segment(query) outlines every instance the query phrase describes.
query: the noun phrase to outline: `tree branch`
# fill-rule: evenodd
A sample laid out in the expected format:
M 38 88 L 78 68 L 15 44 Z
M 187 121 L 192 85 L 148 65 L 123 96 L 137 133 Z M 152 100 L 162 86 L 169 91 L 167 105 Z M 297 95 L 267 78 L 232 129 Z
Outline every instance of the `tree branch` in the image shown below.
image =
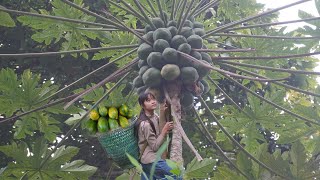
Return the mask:
M 289 39 L 293 40 L 308 39 L 316 39 L 320 38 L 320 36 L 304 37 L 294 37 L 278 36 L 272 36 L 256 35 L 240 34 L 224 33 L 216 33 L 211 35 L 216 36 L 220 36 L 237 37 L 243 37 L 256 38 L 273 39 Z
M 234 52 L 249 52 L 256 51 L 256 49 L 252 49 L 251 48 L 247 49 L 233 49 L 229 50 L 223 49 L 192 49 L 192 50 L 200 52 L 212 52 L 219 53 Z

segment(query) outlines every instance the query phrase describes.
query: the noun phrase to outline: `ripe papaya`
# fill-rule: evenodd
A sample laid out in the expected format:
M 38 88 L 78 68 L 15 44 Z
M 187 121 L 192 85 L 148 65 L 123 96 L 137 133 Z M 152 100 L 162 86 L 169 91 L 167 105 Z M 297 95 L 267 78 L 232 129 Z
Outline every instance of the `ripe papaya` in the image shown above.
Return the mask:
M 175 35 L 171 40 L 170 44 L 172 48 L 177 49 L 178 49 L 179 46 L 184 43 L 187 43 L 187 40 L 184 36 L 180 35 Z
M 183 53 L 190 54 L 191 50 L 192 50 L 191 46 L 187 43 L 185 43 L 181 44 L 178 48 L 178 51 L 185 52 Z
M 100 116 L 98 111 L 94 109 L 90 111 L 89 115 L 90 119 L 94 120 L 98 120 Z
M 161 71 L 161 75 L 165 80 L 170 81 L 174 80 L 179 77 L 180 73 L 180 70 L 178 66 L 174 64 L 166 64 L 166 65 L 162 67 Z
M 190 20 L 186 20 L 184 23 L 183 27 L 188 27 L 193 28 L 193 24 Z
M 179 30 L 175 27 L 173 26 L 171 26 L 167 28 L 171 33 L 172 37 L 173 36 L 177 35 L 178 31 Z
M 119 123 L 122 128 L 125 128 L 129 126 L 129 122 L 127 118 L 123 116 L 119 116 Z
M 194 22 L 193 24 L 193 28 L 199 28 L 203 29 L 204 27 L 203 23 L 199 22 Z
M 144 84 L 148 87 L 153 87 L 158 86 L 161 82 L 162 79 L 161 76 L 160 70 L 159 70 L 155 68 L 152 67 L 150 68 L 144 73 L 142 77 Z
M 150 45 L 146 43 L 142 43 L 139 47 L 137 51 L 138 55 L 138 57 L 142 60 L 146 60 L 148 56 L 153 50 L 152 46 L 150 46 Z
M 97 131 L 97 121 L 89 119 L 86 123 L 85 127 L 90 133 L 95 134 Z
M 164 50 L 165 49 L 171 46 L 169 44 L 166 40 L 162 39 L 159 39 L 155 41 L 153 45 L 153 49 L 154 51 L 162 53 Z
M 159 39 L 163 39 L 169 42 L 170 42 L 170 41 L 172 37 L 171 33 L 168 29 L 164 28 L 159 28 L 155 30 L 153 34 L 153 40 L 155 41 Z
M 98 110 L 98 111 L 101 117 L 102 116 L 107 116 L 108 112 L 108 108 L 104 106 L 100 106 Z
M 187 38 L 192 35 L 194 35 L 194 32 L 192 28 L 188 27 L 183 27 L 181 30 L 180 35 L 185 36 L 183 37 Z
M 162 56 L 165 62 L 172 64 L 177 64 L 178 62 L 178 54 L 176 50 L 172 48 L 167 48 L 163 51 Z
M 200 28 L 195 28 L 194 31 L 195 34 L 200 36 L 200 37 L 204 35 L 205 35 L 205 33 L 204 29 Z
M 144 85 L 141 77 L 139 76 L 137 76 L 133 81 L 133 86 L 136 88 L 138 88 Z
M 120 115 L 124 116 L 128 116 L 127 115 L 129 111 L 129 107 L 125 104 L 122 104 L 119 108 L 119 111 Z
M 199 76 L 197 70 L 193 67 L 185 67 L 181 68 L 181 79 L 184 84 L 191 84 L 195 82 L 199 79 Z
M 100 133 L 104 133 L 108 131 L 109 129 L 108 120 L 104 117 L 100 117 L 97 124 L 99 134 Z
M 154 52 L 150 53 L 150 54 L 147 59 L 147 62 L 150 67 L 154 67 L 158 69 L 161 69 L 165 64 L 164 59 L 163 61 L 162 54 L 159 52 Z
M 110 118 L 114 119 L 118 119 L 118 109 L 115 107 L 110 107 L 108 113 Z
M 199 49 L 201 49 L 203 44 L 203 42 L 202 38 L 198 35 L 192 35 L 187 38 L 188 44 L 190 44 L 192 48 Z
M 165 26 L 164 22 L 161 18 L 155 17 L 157 18 L 152 18 L 151 21 L 154 25 L 156 28 L 164 28 Z
M 114 130 L 120 127 L 119 126 L 117 119 L 109 118 L 108 121 L 110 130 Z

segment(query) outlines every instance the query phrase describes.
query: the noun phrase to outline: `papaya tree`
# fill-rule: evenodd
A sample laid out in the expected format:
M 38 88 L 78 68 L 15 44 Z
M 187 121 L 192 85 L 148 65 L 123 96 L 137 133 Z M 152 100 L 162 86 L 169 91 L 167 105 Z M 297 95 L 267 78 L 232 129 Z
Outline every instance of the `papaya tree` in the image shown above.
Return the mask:
M 211 177 L 215 179 L 311 179 L 319 176 L 319 102 L 319 89 L 315 79 L 320 73 L 312 71 L 318 60 L 311 55 L 318 55 L 319 36 L 317 31 L 319 24 L 319 17 L 314 17 L 303 10 L 298 13 L 301 19 L 293 21 L 276 22 L 276 12 L 309 1 L 301 0 L 269 11 L 261 11 L 263 6 L 251 0 L 154 0 L 122 0 L 116 1 L 108 0 L 96 2 L 77 0 L 54 0 L 47 4 L 41 4 L 37 9 L 33 8 L 18 10 L 10 8 L 10 3 L 4 3 L 0 8 L 1 20 L 0 25 L 6 26 L 5 34 L 15 27 L 25 28 L 31 37 L 19 50 L 1 51 L 0 58 L 3 62 L 10 60 L 22 65 L 27 61 L 36 59 L 42 61 L 71 59 L 77 63 L 77 59 L 99 62 L 103 62 L 101 66 L 68 83 L 53 84 L 48 81 L 41 83 L 37 70 L 25 70 L 19 77 L 5 62 L 0 74 L 1 112 L 5 118 L 0 123 L 14 122 L 14 141 L 0 147 L 0 151 L 13 160 L 7 159 L 8 165 L 0 171 L 0 175 L 7 178 L 71 178 L 75 179 L 88 178 L 96 171 L 95 167 L 84 164 L 84 160 L 72 159 L 80 148 L 63 145 L 81 126 L 86 119 L 90 111 L 106 101 L 118 103 L 120 96 L 125 96 L 129 103 L 135 104 L 136 98 L 139 93 L 146 91 L 154 93 L 158 101 L 170 105 L 160 120 L 160 127 L 166 120 L 173 120 L 175 124 L 172 134 L 167 157 L 181 166 L 188 164 L 185 172 L 181 171 L 186 179 Z M 56 118 L 62 115 L 77 114 L 65 122 L 71 126 L 57 143 L 57 134 L 61 133 L 61 122 Z M 307 22 L 305 26 L 290 32 L 285 32 L 286 26 L 277 29 L 276 25 L 292 24 L 298 22 Z M 91 83 L 88 79 L 98 74 L 105 77 Z M 319 10 L 320 2 L 316 0 L 315 5 Z M 183 148 L 183 140 L 188 145 Z M 15 149 L 19 149 L 19 153 L 13 153 Z M 217 161 L 209 160 L 214 157 Z

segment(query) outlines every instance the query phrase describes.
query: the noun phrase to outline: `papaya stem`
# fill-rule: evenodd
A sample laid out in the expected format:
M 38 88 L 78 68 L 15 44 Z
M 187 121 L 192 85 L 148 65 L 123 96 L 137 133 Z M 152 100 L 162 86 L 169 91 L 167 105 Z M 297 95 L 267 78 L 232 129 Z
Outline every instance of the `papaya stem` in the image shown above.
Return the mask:
M 242 151 L 251 159 L 264 168 L 268 170 L 268 171 L 285 179 L 289 179 L 288 178 L 280 174 L 271 168 L 266 165 L 262 162 L 249 153 L 238 141 L 234 139 L 232 135 L 226 130 L 216 117 L 211 111 L 207 104 L 203 99 L 202 97 L 199 97 L 199 99 L 201 103 L 205 108 L 206 110 L 213 119 L 213 120 L 219 127 L 228 138 Z
M 242 175 L 248 179 L 249 179 L 246 174 L 239 169 L 225 154 L 218 144 L 217 144 L 209 131 L 201 118 L 199 114 L 195 108 L 194 106 L 193 109 L 195 113 L 196 117 L 199 122 L 201 126 L 204 130 L 206 132 L 204 132 L 207 136 L 209 143 L 212 144 L 212 145 L 226 161 Z
M 147 2 L 149 6 L 154 14 L 155 18 L 156 17 L 158 16 L 157 12 L 153 6 L 150 0 L 147 0 Z
M 148 15 L 149 13 L 151 17 L 157 17 L 152 13 L 154 12 L 152 12 L 146 7 L 142 4 L 140 2 L 141 7 L 146 11 L 147 11 Z
M 276 68 L 265 66 L 256 65 L 243 63 L 234 62 L 226 61 L 220 61 L 218 62 L 216 62 L 220 64 L 220 62 L 229 64 L 241 66 L 252 68 L 268 70 L 273 71 L 285 72 L 289 73 L 298 74 L 307 74 L 320 75 L 320 72 L 309 71 L 297 70 L 286 69 L 280 68 Z
M 183 2 L 182 9 L 178 18 L 178 21 L 177 24 L 180 29 L 180 26 L 183 26 L 181 24 L 183 13 L 187 3 L 187 0 L 183 0 Z M 179 35 L 179 32 L 178 33 Z
M 95 89 L 100 87 L 106 83 L 107 82 L 114 78 L 114 76 L 118 75 L 122 75 L 130 71 L 132 69 L 130 69 L 133 65 L 137 64 L 137 63 L 139 59 L 137 57 L 136 59 L 127 64 L 123 67 L 119 69 L 103 80 L 97 84 L 90 88 L 84 91 L 78 96 L 64 106 L 64 109 L 67 109 L 69 107 L 78 100 L 85 95 L 91 92 Z
M 128 72 L 112 87 L 91 107 L 88 110 L 80 119 L 78 122 L 74 124 L 61 140 L 53 149 L 53 150 L 49 152 L 41 163 L 39 169 L 41 169 L 49 159 L 54 152 L 62 145 L 67 138 L 68 137 L 73 133 L 75 129 L 79 127 L 83 120 L 89 115 L 90 111 L 97 107 L 104 99 L 108 97 L 110 93 L 114 91 L 122 82 L 131 72 Z
M 141 15 L 136 11 L 129 10 L 132 9 L 130 5 L 130 9 L 128 9 L 124 7 L 123 7 L 117 3 L 112 1 L 113 0 L 111 0 L 107 2 L 109 2 L 109 3 L 119 8 L 120 9 L 121 9 L 133 15 L 142 20 L 144 20 L 144 16 L 143 18 L 142 15 Z
M 218 53 L 233 52 L 247 52 L 256 51 L 256 49 L 252 49 L 251 48 L 247 49 L 234 49 L 230 50 L 224 49 L 191 49 L 198 52 L 213 52 Z
M 181 127 L 181 122 L 179 121 L 178 116 L 176 113 L 176 110 L 172 104 L 172 102 L 166 87 L 164 87 L 164 92 L 166 99 L 170 105 L 171 110 L 171 114 L 173 118 L 173 120 L 176 126 L 174 127 L 177 128 L 180 133 L 182 137 L 185 141 L 189 147 L 195 155 L 198 161 L 204 160 L 203 159 L 197 151 L 184 131 L 182 125 Z
M 180 8 L 182 4 L 183 0 L 179 0 L 178 4 L 177 2 L 177 7 L 175 7 L 173 17 L 173 19 L 175 19 L 178 11 Z
M 174 16 L 174 12 L 176 4 L 176 0 L 172 0 L 171 12 L 170 19 L 171 20 L 173 20 Z
M 294 40 L 305 39 L 315 39 L 320 38 L 320 36 L 304 37 L 294 37 L 278 36 L 272 36 L 256 35 L 239 34 L 224 33 L 226 34 L 222 33 L 216 33 L 211 35 L 217 36 L 221 36 L 236 37 L 242 37 L 255 38 L 272 39 L 290 39 Z
M 273 83 L 286 88 L 291 89 L 295 91 L 300 92 L 305 94 L 314 96 L 319 97 L 320 97 L 320 94 L 318 94 L 304 90 L 297 88 L 286 84 L 280 83 L 282 82 L 278 82 L 274 81 L 276 82 L 271 82 Z M 223 66 L 224 66 L 235 69 L 236 70 L 243 72 L 250 75 L 256 76 L 262 78 L 267 78 L 267 77 L 251 72 L 244 69 L 241 69 L 241 68 L 226 64 L 223 64 Z
M 144 11 L 139 2 L 137 1 L 139 0 L 134 0 L 135 3 L 138 8 L 141 12 L 144 17 L 149 25 L 150 25 L 155 31 L 156 27 L 152 22 L 145 12 Z
M 225 74 L 221 74 L 231 81 L 235 83 L 240 87 L 251 94 L 273 106 L 293 116 L 303 121 L 320 126 L 320 123 L 312 120 L 310 120 L 289 110 L 284 108 L 281 106 L 257 94 L 253 91 L 228 76 L 225 75 Z
M 196 12 L 195 12 L 194 16 L 196 17 L 200 15 L 202 13 L 209 9 L 209 8 L 214 6 L 220 2 L 222 0 L 214 0 L 216 1 L 211 1 L 213 2 L 209 3 L 205 6 L 200 9 Z
M 67 4 L 87 14 L 100 19 L 112 25 L 114 25 L 114 26 L 119 28 L 120 29 L 125 30 L 125 28 L 119 24 L 108 19 L 93 12 L 84 8 L 83 8 L 80 6 L 74 3 L 67 0 L 60 0 Z
M 303 3 L 310 1 L 311 0 L 302 0 L 295 2 L 275 9 L 263 12 L 257 15 L 251 16 L 237 21 L 229 23 L 207 32 L 202 38 L 205 38 L 210 36 L 218 32 L 224 31 L 225 30 L 229 28 L 248 21 L 273 13 L 289 7 Z
M 20 58 L 35 57 L 52 56 L 62 55 L 66 54 L 81 53 L 92 52 L 109 50 L 120 49 L 135 48 L 139 46 L 140 45 L 135 44 L 133 45 L 129 45 L 115 46 L 105 47 L 93 48 L 77 50 L 63 51 L 57 52 L 53 52 L 35 53 L 30 53 L 12 54 L 0 54 L 0 58 L 6 58 L 4 57 L 15 58 Z
M 195 0 L 191 0 L 191 1 L 185 15 L 184 16 L 182 20 L 183 21 L 178 21 L 181 22 L 177 24 L 179 24 L 178 30 L 178 34 L 180 34 L 182 28 L 187 18 L 188 16 L 189 18 L 189 14 L 188 14 L 190 11 L 192 7 L 194 2 L 195 2 Z M 182 16 L 182 13 L 179 15 Z
M 124 45 L 120 46 L 113 46 L 107 47 L 93 48 L 77 50 L 63 51 L 57 52 L 53 52 L 35 53 L 30 53 L 12 54 L 0 54 L 0 58 L 7 57 L 21 58 L 34 57 L 51 56 L 53 56 L 67 54 L 79 53 L 90 52 L 100 51 L 118 49 L 124 49 L 137 47 L 140 45 Z
M 106 64 L 91 72 L 82 77 L 66 86 L 61 89 L 48 97 L 41 101 L 41 102 L 50 98 L 58 94 L 74 85 L 83 80 L 100 71 L 108 67 L 112 64 L 130 55 L 134 53 L 139 48 L 136 48 L 126 53 L 121 56 L 120 56 Z
M 165 19 L 163 11 L 162 6 L 160 2 L 160 0 L 156 0 L 158 8 L 160 12 L 160 16 L 162 20 L 163 20 L 165 25 L 167 24 L 166 19 Z
M 141 19 L 148 23 L 148 20 L 150 19 L 147 19 L 137 11 L 131 7 L 133 6 L 131 5 L 126 2 L 122 0 L 117 1 L 120 2 L 126 6 L 127 8 L 133 12 L 138 16 L 139 16 L 139 19 Z
M 201 0 L 197 5 L 191 12 L 188 17 L 189 18 L 194 15 L 197 10 L 199 10 L 200 7 L 201 9 L 201 5 L 202 6 L 205 1 L 206 3 L 206 0 Z
M 225 32 L 238 30 L 242 29 L 246 29 L 260 27 L 272 26 L 275 25 L 288 24 L 300 22 L 305 22 L 309 21 L 318 20 L 320 19 L 320 17 L 314 17 L 312 18 L 307 18 L 298 20 L 286 21 L 281 22 L 267 23 L 258 24 L 242 26 L 242 27 L 229 28 L 224 31 Z
M 88 25 L 103 27 L 108 28 L 117 28 L 114 26 L 98 23 L 90 22 L 79 20 L 67 18 L 63 17 L 47 15 L 40 14 L 27 12 L 20 11 L 8 9 L 0 8 L 0 11 L 7 12 L 7 13 L 20 14 L 24 15 L 37 17 L 51 19 L 59 21 L 61 21 L 73 23 L 78 23 Z
M 320 54 L 320 52 L 315 52 L 311 53 L 307 53 L 291 55 L 279 56 L 264 56 L 248 57 L 212 57 L 212 60 L 270 60 L 279 59 L 296 58 L 310 56 Z

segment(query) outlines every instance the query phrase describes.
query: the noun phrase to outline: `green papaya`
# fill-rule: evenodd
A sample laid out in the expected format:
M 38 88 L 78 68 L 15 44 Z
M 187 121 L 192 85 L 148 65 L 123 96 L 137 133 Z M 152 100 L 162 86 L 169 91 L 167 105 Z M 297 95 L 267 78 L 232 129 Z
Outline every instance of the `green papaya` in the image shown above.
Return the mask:
M 178 29 L 176 27 L 172 26 L 171 26 L 167 28 L 170 32 L 172 36 L 173 36 L 177 35 L 178 31 Z
M 211 56 L 207 53 L 203 52 L 200 53 L 202 57 L 202 60 L 204 60 L 208 62 L 210 64 L 212 64 L 212 60 Z
M 90 133 L 95 134 L 97 131 L 97 121 L 89 119 L 86 123 L 85 128 L 86 126 L 86 128 Z
M 125 104 L 122 104 L 119 108 L 119 111 L 120 115 L 124 116 L 128 116 L 127 115 L 129 111 L 129 107 Z
M 172 20 L 168 22 L 167 25 L 168 27 L 172 26 L 177 27 L 177 22 L 174 20 Z
M 150 68 L 144 73 L 142 77 L 144 84 L 148 87 L 153 87 L 157 86 L 161 83 L 162 79 L 161 75 L 160 70 L 159 70 L 155 68 L 152 67 Z
M 185 52 L 183 53 L 190 54 L 191 50 L 192 50 L 191 46 L 187 43 L 185 43 L 181 44 L 178 48 L 178 51 Z
M 153 31 L 152 27 L 150 25 L 146 25 L 144 29 L 145 34 L 146 34 L 151 31 Z
M 188 27 L 193 28 L 193 24 L 190 20 L 186 20 L 184 23 L 183 27 Z
M 203 23 L 199 22 L 194 22 L 193 24 L 193 28 L 199 28 L 203 29 L 204 27 Z
M 200 53 L 196 51 L 191 51 L 190 55 L 198 60 L 202 60 L 202 57 Z
M 186 110 L 186 109 L 190 109 L 191 106 L 192 108 L 194 100 L 194 96 L 192 95 L 193 94 L 187 91 L 186 91 L 182 93 L 182 98 L 181 96 L 180 102 L 181 106 Z
M 178 66 L 174 64 L 166 64 L 166 65 L 162 67 L 161 71 L 161 75 L 165 80 L 170 81 L 174 80 L 179 77 L 180 73 L 180 70 Z
M 209 73 L 210 75 L 211 69 L 205 67 L 199 64 L 197 65 L 195 65 L 195 67 L 197 70 L 199 77 L 200 78 L 202 78 L 208 75 Z M 201 60 L 199 61 L 203 63 L 203 64 L 207 64 L 207 65 L 211 66 L 207 61 Z
M 204 87 L 203 94 L 205 94 L 209 92 L 210 91 L 210 87 L 207 81 L 205 80 L 201 80 L 200 82 L 202 83 Z
M 169 44 L 166 40 L 162 39 L 159 39 L 155 41 L 153 45 L 153 49 L 154 51 L 162 53 L 164 50 L 165 49 L 171 46 Z
M 127 116 L 128 119 L 132 118 L 134 115 L 134 113 L 132 109 L 129 109 Z
M 164 28 L 165 26 L 164 22 L 161 18 L 155 17 L 157 18 L 152 18 L 151 21 L 154 25 L 156 28 Z
M 148 56 L 153 50 L 152 46 L 150 46 L 150 45 L 146 43 L 142 43 L 139 47 L 137 51 L 138 55 L 138 57 L 142 60 L 146 60 Z
M 178 49 L 178 47 L 182 44 L 187 43 L 187 40 L 184 36 L 180 35 L 175 35 L 171 40 L 170 44 L 172 48 L 177 49 Z
M 146 66 L 142 66 L 139 71 L 139 76 L 142 77 L 142 75 L 151 67 L 147 65 Z
M 123 116 L 119 116 L 119 123 L 122 128 L 125 128 L 129 126 L 129 122 L 127 118 Z
M 164 28 L 159 28 L 155 30 L 153 34 L 153 40 L 155 41 L 159 39 L 163 39 L 169 42 L 170 42 L 170 41 L 172 37 L 171 33 L 168 29 Z
M 192 35 L 188 37 L 187 40 L 188 44 L 190 44 L 192 48 L 197 49 L 201 49 L 203 44 L 203 42 L 202 38 L 198 35 Z
M 102 107 L 99 107 L 98 111 L 101 116 L 107 116 L 108 110 L 108 108 L 104 106 L 100 106 Z
M 194 31 L 195 34 L 200 36 L 200 37 L 205 35 L 205 30 L 201 28 L 195 28 Z
M 184 84 L 190 84 L 194 83 L 199 79 L 199 75 L 197 71 L 194 67 L 185 67 L 181 68 L 181 79 Z
M 185 36 L 183 37 L 187 38 L 192 35 L 194 35 L 194 32 L 192 28 L 188 27 L 183 27 L 181 30 L 180 35 Z
M 142 78 L 139 76 L 137 76 L 133 81 L 133 86 L 136 88 L 142 87 L 144 85 L 143 82 Z
M 104 133 L 108 131 L 109 129 L 108 120 L 104 117 L 100 117 L 98 121 L 97 128 L 98 126 L 98 132 L 100 133 Z
M 150 67 L 154 67 L 158 69 L 161 69 L 165 64 L 165 63 L 162 57 L 162 53 L 158 52 L 154 52 L 150 53 L 150 54 L 147 59 L 147 62 Z
M 114 119 L 118 119 L 118 109 L 115 107 L 110 107 L 108 113 L 110 118 Z
M 108 119 L 109 125 L 110 130 L 114 130 L 120 127 L 119 126 L 119 125 L 117 120 L 112 118 L 110 118 Z
M 178 54 L 176 50 L 172 48 L 167 48 L 163 51 L 162 56 L 165 62 L 172 64 L 177 64 L 178 62 Z
M 139 69 L 143 66 L 147 65 L 147 61 L 143 60 L 140 59 L 138 62 L 138 67 Z

